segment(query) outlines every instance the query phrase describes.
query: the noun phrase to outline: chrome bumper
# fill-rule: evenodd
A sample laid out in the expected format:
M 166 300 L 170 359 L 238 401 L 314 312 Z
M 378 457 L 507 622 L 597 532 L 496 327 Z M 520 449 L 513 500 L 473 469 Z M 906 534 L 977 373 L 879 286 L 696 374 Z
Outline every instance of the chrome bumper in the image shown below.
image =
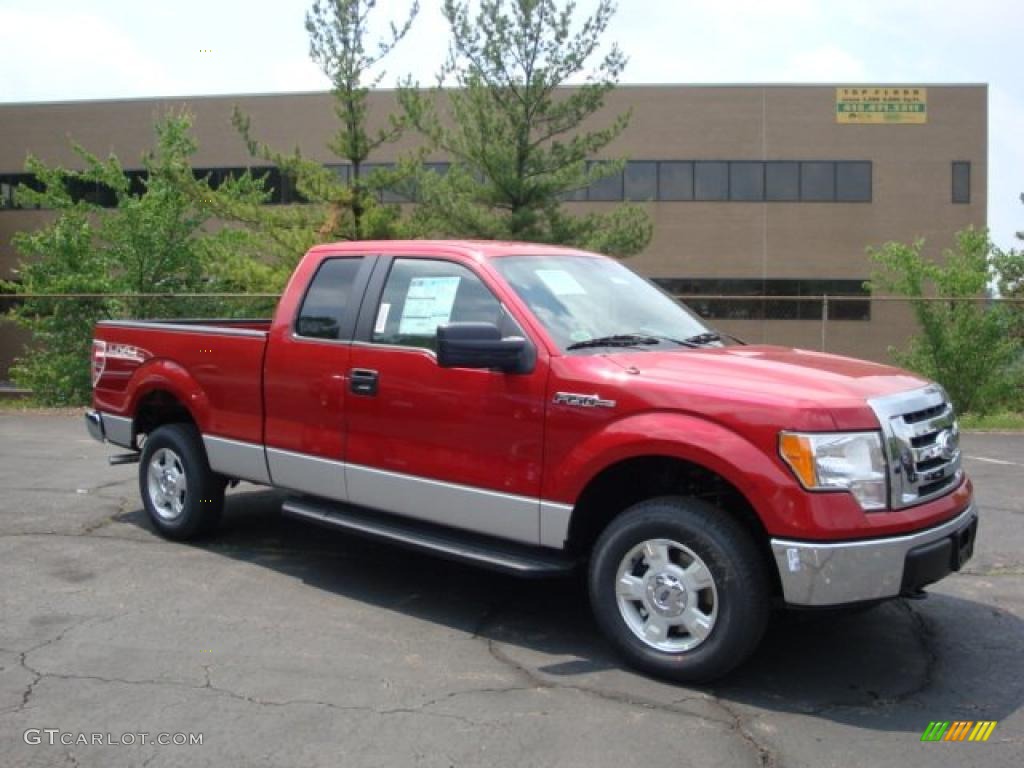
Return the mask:
M 956 517 L 933 528 L 896 537 L 836 543 L 797 541 L 771 538 L 771 547 L 780 576 L 785 602 L 793 605 L 824 606 L 889 598 L 899 595 L 903 587 L 905 565 L 912 550 L 943 540 L 968 529 L 978 519 L 977 508 L 973 504 Z
M 100 442 L 108 442 L 128 449 L 135 450 L 132 419 L 103 413 L 94 410 L 90 410 L 85 413 L 85 421 L 88 432 L 92 438 Z

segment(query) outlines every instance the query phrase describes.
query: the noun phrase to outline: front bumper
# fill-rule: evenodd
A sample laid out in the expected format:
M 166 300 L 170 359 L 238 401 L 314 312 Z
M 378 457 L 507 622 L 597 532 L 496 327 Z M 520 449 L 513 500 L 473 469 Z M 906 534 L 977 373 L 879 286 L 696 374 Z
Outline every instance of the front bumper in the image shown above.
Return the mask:
M 133 419 L 103 413 L 93 410 L 88 410 L 84 415 L 87 430 L 91 437 L 100 442 L 107 442 L 136 451 L 133 430 Z
M 978 518 L 977 508 L 972 504 L 954 518 L 932 528 L 894 537 L 834 543 L 771 539 L 771 547 L 779 572 L 785 602 L 792 605 L 825 606 L 876 600 L 912 593 L 960 568 L 972 554 Z

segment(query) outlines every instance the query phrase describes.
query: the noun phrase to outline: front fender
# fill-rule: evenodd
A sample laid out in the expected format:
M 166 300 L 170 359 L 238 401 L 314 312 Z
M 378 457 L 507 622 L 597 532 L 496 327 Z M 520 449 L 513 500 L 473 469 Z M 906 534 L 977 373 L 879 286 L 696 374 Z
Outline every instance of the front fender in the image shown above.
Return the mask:
M 576 445 L 550 472 L 544 497 L 574 505 L 588 484 L 605 469 L 624 460 L 648 456 L 670 457 L 695 464 L 717 473 L 739 490 L 749 502 L 769 531 L 789 529 L 799 520 L 802 505 L 801 494 L 794 481 L 777 462 L 740 435 L 716 423 L 680 413 L 651 412 L 623 418 L 592 434 Z

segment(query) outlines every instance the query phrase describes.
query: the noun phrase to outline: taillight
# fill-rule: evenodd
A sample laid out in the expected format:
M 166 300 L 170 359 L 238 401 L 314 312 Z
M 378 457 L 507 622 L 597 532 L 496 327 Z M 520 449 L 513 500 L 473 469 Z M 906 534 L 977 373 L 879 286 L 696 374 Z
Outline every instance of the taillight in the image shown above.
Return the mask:
M 94 388 L 101 377 L 105 367 L 107 346 L 106 342 L 102 340 L 94 339 L 92 347 L 92 356 L 91 360 L 92 376 L 92 384 Z

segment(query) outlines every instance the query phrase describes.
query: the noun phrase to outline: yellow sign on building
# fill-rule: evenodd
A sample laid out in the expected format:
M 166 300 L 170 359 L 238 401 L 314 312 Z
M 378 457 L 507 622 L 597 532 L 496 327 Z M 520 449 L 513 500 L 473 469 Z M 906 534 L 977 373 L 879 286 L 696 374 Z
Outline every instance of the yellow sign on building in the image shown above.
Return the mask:
M 836 88 L 836 122 L 842 124 L 927 124 L 927 89 L 922 87 L 870 87 L 849 86 Z

